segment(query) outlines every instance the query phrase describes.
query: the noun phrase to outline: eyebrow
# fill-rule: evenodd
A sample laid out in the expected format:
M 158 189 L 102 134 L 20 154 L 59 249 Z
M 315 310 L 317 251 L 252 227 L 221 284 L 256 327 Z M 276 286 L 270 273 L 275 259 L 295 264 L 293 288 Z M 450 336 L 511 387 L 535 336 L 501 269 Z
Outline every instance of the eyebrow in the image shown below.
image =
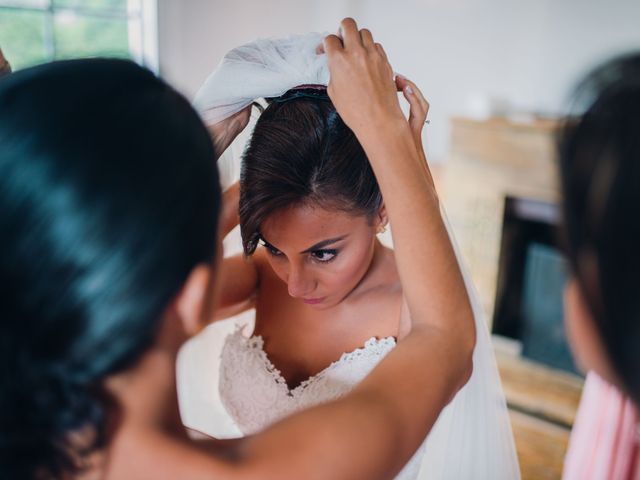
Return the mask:
M 348 237 L 348 233 L 344 235 L 324 240 L 315 244 L 307 249 L 299 253 L 304 254 L 309 253 L 323 248 L 338 242 Z M 272 249 L 280 251 L 280 250 L 269 242 L 261 235 L 259 236 L 265 244 Z

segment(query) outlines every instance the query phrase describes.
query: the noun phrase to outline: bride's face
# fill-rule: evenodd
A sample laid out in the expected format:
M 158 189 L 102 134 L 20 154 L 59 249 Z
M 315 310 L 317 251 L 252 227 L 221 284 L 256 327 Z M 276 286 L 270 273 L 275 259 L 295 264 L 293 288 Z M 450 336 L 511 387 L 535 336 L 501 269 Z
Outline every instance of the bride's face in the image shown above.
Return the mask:
M 275 273 L 287 286 L 289 295 L 317 309 L 325 309 L 336 305 L 346 298 L 358 285 L 365 275 L 371 263 L 374 251 L 376 231 L 379 221 L 370 222 L 366 215 L 354 215 L 335 209 L 326 209 L 319 207 L 297 206 L 280 210 L 269 217 L 262 223 L 261 233 L 268 260 Z

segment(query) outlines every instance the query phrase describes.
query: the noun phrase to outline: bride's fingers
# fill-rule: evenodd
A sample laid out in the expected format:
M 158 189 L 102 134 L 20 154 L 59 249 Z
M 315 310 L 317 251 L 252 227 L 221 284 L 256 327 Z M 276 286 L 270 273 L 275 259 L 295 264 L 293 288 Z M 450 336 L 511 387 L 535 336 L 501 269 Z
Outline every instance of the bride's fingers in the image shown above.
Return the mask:
M 324 38 L 322 46 L 322 51 L 330 56 L 337 51 L 342 50 L 343 46 L 342 40 L 336 35 L 330 34 Z
M 402 91 L 405 97 L 412 107 L 416 106 L 413 113 L 417 114 L 424 115 L 424 120 L 426 120 L 430 106 L 428 102 L 424 97 L 421 91 L 416 84 L 401 75 L 397 75 L 396 80 L 396 85 L 399 91 Z
M 412 91 L 413 91 L 420 102 L 425 112 L 425 118 L 426 120 L 426 115 L 428 115 L 430 105 L 428 101 L 427 101 L 419 87 L 413 82 L 411 80 L 407 79 L 406 78 L 407 83 L 412 87 Z
M 343 41 L 345 48 L 355 47 L 359 45 L 362 45 L 362 41 L 360 33 L 358 30 L 357 24 L 353 18 L 347 17 L 342 20 L 340 26 L 340 31 Z
M 384 60 L 388 62 L 388 59 L 385 51 L 382 45 L 381 44 L 376 42 L 375 45 L 375 47 L 378 52 L 384 59 Z
M 375 48 L 372 33 L 367 29 L 365 28 L 360 30 L 360 34 L 364 47 L 368 49 L 372 49 Z
M 417 143 L 421 145 L 421 134 L 428 112 L 428 103 L 424 98 L 422 94 L 415 84 L 399 74 L 396 79 L 396 86 L 402 91 L 405 98 L 410 106 L 409 119 L 408 119 L 411 129 L 414 134 Z

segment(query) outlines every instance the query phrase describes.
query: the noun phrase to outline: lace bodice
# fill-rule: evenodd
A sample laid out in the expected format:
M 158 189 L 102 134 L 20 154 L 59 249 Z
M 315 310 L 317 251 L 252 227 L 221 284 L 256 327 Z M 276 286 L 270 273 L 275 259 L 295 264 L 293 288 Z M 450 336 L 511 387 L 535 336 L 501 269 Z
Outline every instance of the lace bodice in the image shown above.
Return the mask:
M 301 410 L 336 399 L 346 394 L 372 370 L 396 345 L 395 339 L 391 337 L 380 339 L 372 338 L 366 341 L 363 347 L 342 355 L 339 359 L 317 374 L 309 378 L 291 390 L 278 369 L 271 363 L 266 354 L 262 337 L 256 336 L 248 338 L 243 335 L 240 328 L 227 337 L 221 356 L 219 390 L 221 401 L 244 435 L 253 434 L 284 417 Z M 405 480 L 417 478 L 424 447 L 424 443 L 397 478 Z

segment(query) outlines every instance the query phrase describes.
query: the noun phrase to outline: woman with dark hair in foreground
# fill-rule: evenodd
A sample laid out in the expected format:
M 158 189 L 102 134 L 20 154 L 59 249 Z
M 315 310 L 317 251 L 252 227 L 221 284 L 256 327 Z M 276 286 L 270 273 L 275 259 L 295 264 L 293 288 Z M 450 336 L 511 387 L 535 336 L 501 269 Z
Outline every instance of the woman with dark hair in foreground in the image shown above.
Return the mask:
M 257 435 L 231 444 L 189 441 L 179 420 L 175 387 L 175 359 L 179 346 L 202 325 L 215 308 L 217 264 L 221 254 L 217 231 L 220 197 L 213 147 L 204 126 L 186 101 L 149 72 L 126 61 L 87 60 L 56 63 L 18 72 L 0 82 L 0 222 L 3 234 L 0 342 L 0 477 L 5 478 L 197 479 L 206 478 L 388 478 L 396 474 L 422 441 L 442 409 L 469 376 L 473 343 L 469 327 L 472 317 L 457 263 L 439 214 L 437 196 L 398 103 L 391 71 L 382 51 L 372 45 L 368 31 L 359 32 L 353 19 L 342 21 L 344 44 L 334 35 L 324 40 L 333 77 L 328 92 L 342 118 L 358 137 L 377 176 L 395 236 L 398 268 L 411 316 L 411 331 L 363 382 L 344 398 L 291 417 Z M 425 291 L 441 292 L 434 305 L 421 302 Z M 405 204 L 421 204 L 421 211 L 405 215 Z

